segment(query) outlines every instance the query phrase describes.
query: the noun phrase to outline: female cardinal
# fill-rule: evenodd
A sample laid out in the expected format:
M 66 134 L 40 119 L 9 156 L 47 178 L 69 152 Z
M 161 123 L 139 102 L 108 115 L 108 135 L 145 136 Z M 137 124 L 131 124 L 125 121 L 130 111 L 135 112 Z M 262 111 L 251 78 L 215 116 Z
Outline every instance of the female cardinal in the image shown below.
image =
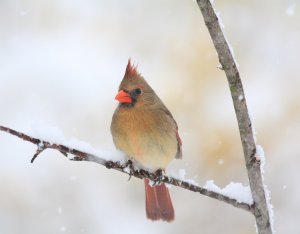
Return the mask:
M 111 130 L 114 143 L 117 148 L 126 153 L 129 158 L 146 168 L 152 170 L 164 170 L 173 158 L 182 158 L 181 141 L 178 132 L 178 127 L 170 112 L 159 98 L 154 91 L 138 72 L 136 67 L 132 66 L 129 59 L 124 77 L 119 87 L 119 91 L 115 98 L 120 102 L 112 117 Z M 168 188 L 163 184 L 157 185 L 152 187 L 149 183 L 149 179 L 144 179 L 146 200 L 146 213 L 148 218 L 152 220 L 159 220 L 170 221 L 174 220 L 174 211 Z

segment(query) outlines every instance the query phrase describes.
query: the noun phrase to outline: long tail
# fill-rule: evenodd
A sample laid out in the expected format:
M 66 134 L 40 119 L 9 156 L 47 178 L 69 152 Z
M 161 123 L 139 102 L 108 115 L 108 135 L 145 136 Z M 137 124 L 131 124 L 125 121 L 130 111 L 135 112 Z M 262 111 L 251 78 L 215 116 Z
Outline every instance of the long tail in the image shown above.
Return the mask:
M 173 221 L 175 216 L 174 210 L 169 192 L 168 188 L 163 184 L 152 187 L 149 184 L 149 179 L 144 179 L 145 186 L 146 204 L 146 210 L 147 218 L 151 219 L 152 220 L 161 220 L 169 222 Z

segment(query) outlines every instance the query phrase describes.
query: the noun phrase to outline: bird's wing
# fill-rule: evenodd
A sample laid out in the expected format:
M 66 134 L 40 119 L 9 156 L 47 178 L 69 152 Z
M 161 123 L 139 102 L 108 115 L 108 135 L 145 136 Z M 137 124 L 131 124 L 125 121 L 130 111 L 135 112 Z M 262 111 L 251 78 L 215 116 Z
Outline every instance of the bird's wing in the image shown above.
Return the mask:
M 167 114 L 167 116 L 169 116 L 172 122 L 175 124 L 176 130 L 177 147 L 177 152 L 175 156 L 175 158 L 180 159 L 182 158 L 182 141 L 179 135 L 178 130 L 178 126 L 170 111 L 164 106 L 165 107 L 161 109 L 163 112 Z

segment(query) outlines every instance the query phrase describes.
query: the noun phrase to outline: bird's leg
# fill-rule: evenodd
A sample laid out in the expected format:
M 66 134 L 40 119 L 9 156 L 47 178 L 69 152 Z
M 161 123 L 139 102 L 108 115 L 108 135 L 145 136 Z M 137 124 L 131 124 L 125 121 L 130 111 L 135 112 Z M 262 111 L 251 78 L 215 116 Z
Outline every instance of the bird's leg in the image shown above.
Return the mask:
M 128 175 L 129 173 L 129 177 L 128 182 L 130 180 L 132 175 L 134 174 L 134 170 L 133 163 L 131 160 L 128 160 L 125 165 L 124 169 L 122 170 L 127 170 Z
M 154 185 L 159 185 L 161 184 L 164 177 L 164 170 L 160 169 L 159 169 L 154 172 L 154 176 L 153 180 L 154 184 L 152 185 L 156 186 Z

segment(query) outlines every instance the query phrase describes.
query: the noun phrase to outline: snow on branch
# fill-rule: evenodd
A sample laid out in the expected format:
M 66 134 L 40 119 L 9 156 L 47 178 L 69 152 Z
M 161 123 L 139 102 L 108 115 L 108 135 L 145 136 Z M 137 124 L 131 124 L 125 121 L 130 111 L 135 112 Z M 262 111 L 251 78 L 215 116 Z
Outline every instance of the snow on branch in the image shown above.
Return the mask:
M 248 211 L 252 213 L 254 212 L 252 201 L 251 199 L 247 200 L 240 199 L 238 193 L 228 193 L 228 189 L 223 192 L 221 189 L 217 190 L 198 186 L 194 183 L 187 180 L 184 180 L 154 172 L 150 172 L 144 169 L 139 169 L 134 167 L 134 164 L 130 160 L 121 162 L 117 161 L 108 160 L 100 157 L 93 154 L 78 150 L 68 146 L 48 141 L 33 137 L 21 132 L 12 129 L 4 126 L 0 126 L 0 131 L 8 133 L 24 140 L 25 141 L 30 142 L 36 145 L 37 149 L 31 160 L 31 164 L 45 149 L 52 149 L 56 150 L 60 152 L 66 157 L 70 160 L 75 161 L 85 161 L 94 162 L 104 166 L 109 169 L 114 169 L 121 172 L 128 174 L 130 177 L 133 176 L 140 179 L 147 178 L 151 180 L 155 183 L 160 183 L 162 182 L 205 195 L 205 196 L 219 200 L 229 204 L 235 207 Z

